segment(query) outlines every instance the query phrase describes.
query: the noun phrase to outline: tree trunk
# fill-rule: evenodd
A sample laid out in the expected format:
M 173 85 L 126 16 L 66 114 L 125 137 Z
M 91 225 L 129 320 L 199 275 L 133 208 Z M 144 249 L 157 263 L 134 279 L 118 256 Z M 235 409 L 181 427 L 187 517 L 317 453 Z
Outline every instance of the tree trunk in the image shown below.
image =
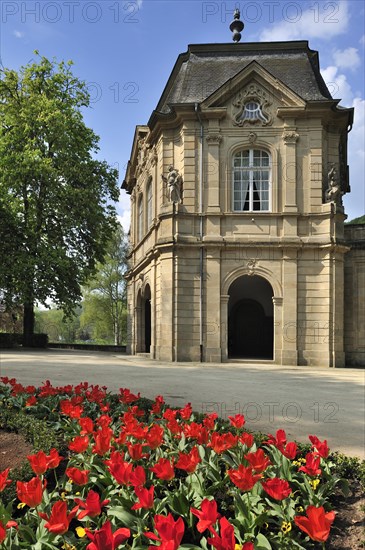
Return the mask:
M 32 347 L 33 343 L 34 327 L 35 324 L 34 305 L 33 303 L 24 304 L 23 332 L 23 345 L 27 347 Z

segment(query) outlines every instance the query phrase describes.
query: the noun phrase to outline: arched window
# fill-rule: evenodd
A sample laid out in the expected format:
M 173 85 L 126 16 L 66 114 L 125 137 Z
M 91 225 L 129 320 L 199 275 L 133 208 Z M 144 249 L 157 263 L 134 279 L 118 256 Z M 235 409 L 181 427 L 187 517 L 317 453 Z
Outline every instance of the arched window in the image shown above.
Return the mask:
M 153 216 L 153 195 L 152 182 L 152 178 L 150 178 L 147 185 L 147 228 L 151 227 Z
M 233 156 L 233 211 L 270 211 L 271 205 L 270 195 L 271 191 L 271 160 L 270 156 L 266 151 L 253 149 L 240 151 Z
M 137 219 L 137 239 L 139 242 L 142 238 L 143 234 L 143 196 L 141 195 L 138 202 Z

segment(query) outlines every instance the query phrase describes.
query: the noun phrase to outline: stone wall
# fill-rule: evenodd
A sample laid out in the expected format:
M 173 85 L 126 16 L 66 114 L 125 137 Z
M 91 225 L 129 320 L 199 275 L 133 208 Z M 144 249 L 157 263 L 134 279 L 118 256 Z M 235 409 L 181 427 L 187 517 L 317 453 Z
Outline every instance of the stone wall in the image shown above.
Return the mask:
M 345 328 L 344 332 L 346 363 L 347 366 L 361 366 L 365 367 L 365 225 L 352 225 L 350 224 L 345 226 L 345 237 L 348 245 L 352 247 L 345 257 L 345 283 L 344 318 Z

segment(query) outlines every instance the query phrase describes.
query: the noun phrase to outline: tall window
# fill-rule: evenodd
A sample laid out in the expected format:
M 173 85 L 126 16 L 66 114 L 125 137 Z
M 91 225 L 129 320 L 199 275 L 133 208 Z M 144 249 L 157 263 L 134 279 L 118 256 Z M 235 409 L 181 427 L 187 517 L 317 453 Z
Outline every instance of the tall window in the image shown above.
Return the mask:
M 142 239 L 143 233 L 143 196 L 140 196 L 138 203 L 137 220 L 137 238 L 139 242 Z
M 153 201 L 152 182 L 152 178 L 150 178 L 147 185 L 147 228 L 151 227 L 153 215 Z
M 270 211 L 270 206 L 271 166 L 270 156 L 266 151 L 250 149 L 238 152 L 233 158 L 233 211 Z

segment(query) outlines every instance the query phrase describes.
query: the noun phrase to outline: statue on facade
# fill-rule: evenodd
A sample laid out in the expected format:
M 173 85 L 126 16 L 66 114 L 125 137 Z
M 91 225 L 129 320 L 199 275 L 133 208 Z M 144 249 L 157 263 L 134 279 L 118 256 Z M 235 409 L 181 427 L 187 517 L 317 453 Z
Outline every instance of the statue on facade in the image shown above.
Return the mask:
M 340 206 L 342 205 L 342 197 L 343 193 L 340 184 L 338 180 L 336 168 L 334 164 L 331 164 L 330 169 L 328 173 L 328 187 L 325 193 L 326 202 L 332 202 Z
M 168 174 L 166 178 L 163 174 L 162 178 L 165 183 L 167 187 L 167 194 L 170 202 L 175 203 L 182 203 L 181 197 L 182 193 L 182 178 L 177 169 L 170 165 L 168 169 Z

